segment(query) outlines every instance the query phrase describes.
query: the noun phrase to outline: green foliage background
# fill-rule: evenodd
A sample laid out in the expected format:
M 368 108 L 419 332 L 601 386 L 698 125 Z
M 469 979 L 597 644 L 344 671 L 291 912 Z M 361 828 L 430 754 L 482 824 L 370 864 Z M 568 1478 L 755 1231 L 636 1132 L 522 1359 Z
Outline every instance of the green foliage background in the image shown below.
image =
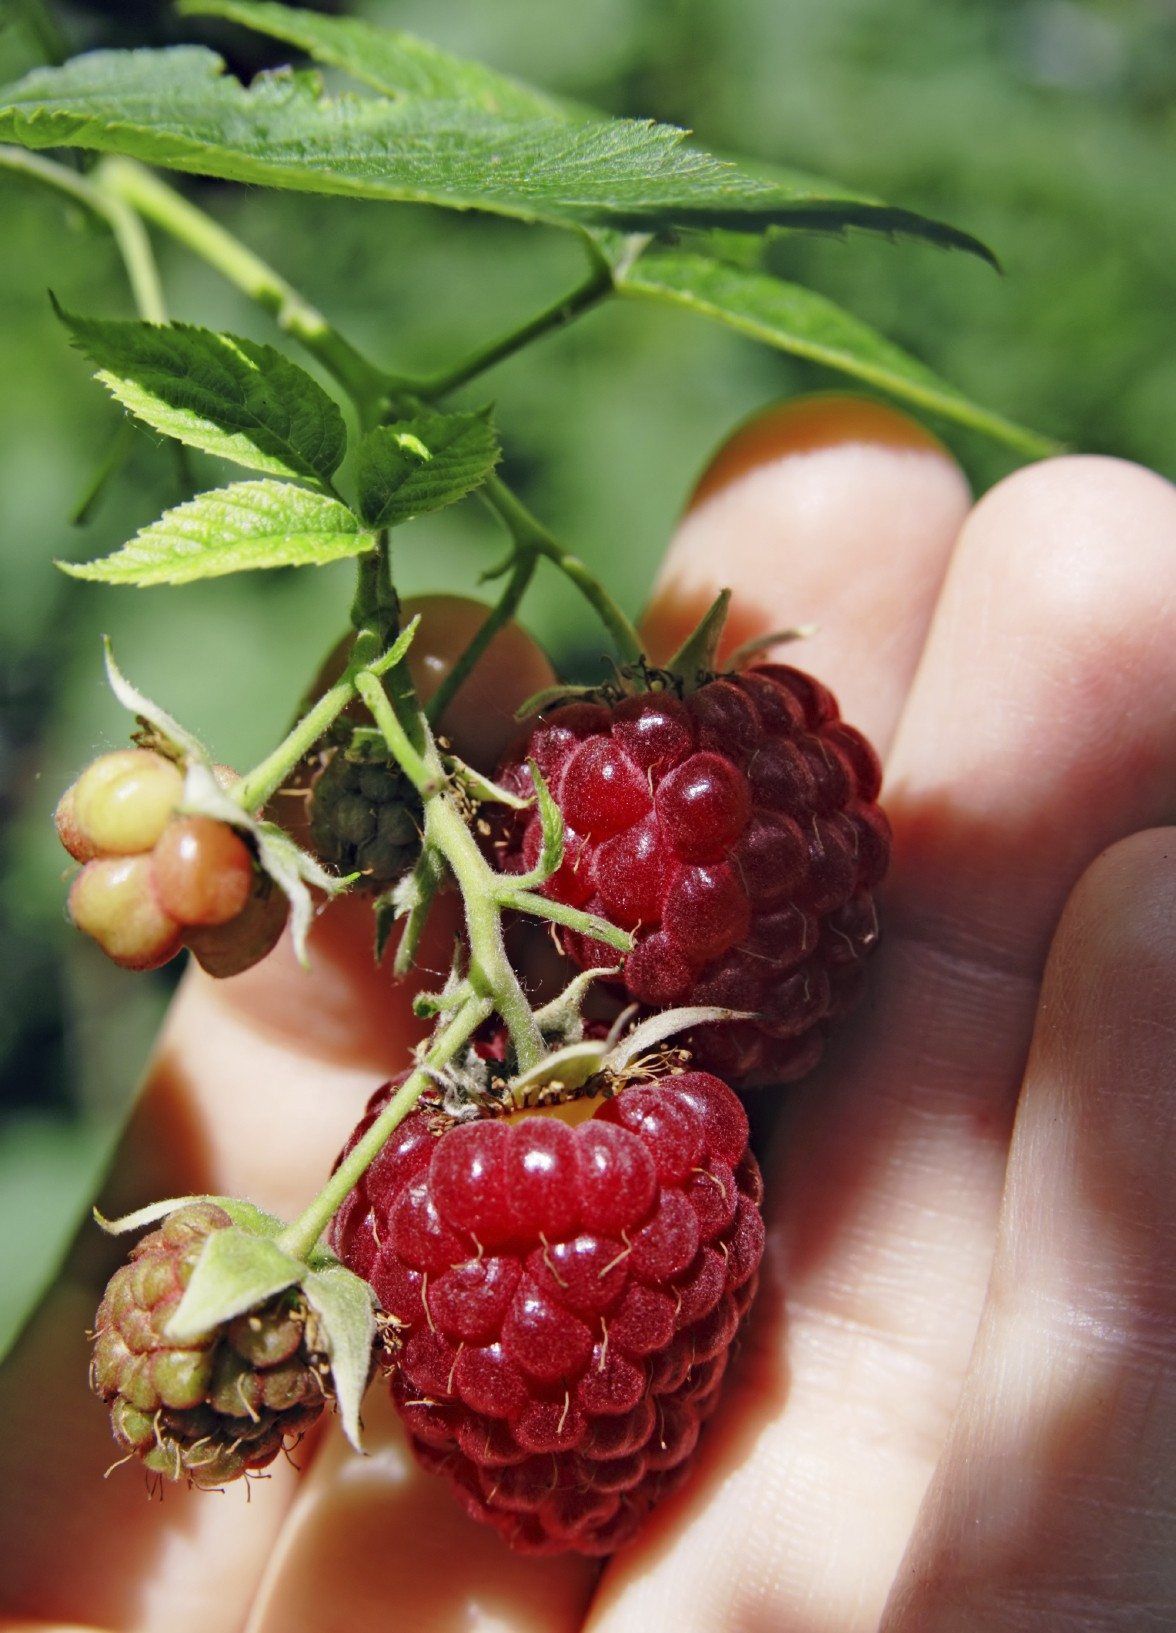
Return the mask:
M 914 244 L 792 237 L 774 249 L 776 269 L 839 299 L 981 402 L 1077 447 L 1123 455 L 1174 473 L 1176 274 L 1176 18 L 1166 0 L 604 0 L 588 6 L 567 0 L 363 0 L 343 8 L 419 34 L 613 113 L 655 116 L 694 127 L 710 147 L 811 169 L 968 228 L 997 249 L 1007 274 Z M 54 197 L 0 175 L 4 276 L 0 288 L 0 790 L 5 820 L 0 927 L 0 1233 L 11 1244 L 0 1304 L 0 1346 L 100 1169 L 173 976 L 126 976 L 66 930 L 62 858 L 47 820 L 57 793 L 91 754 L 119 740 L 125 727 L 100 675 L 98 633 L 108 631 L 129 674 L 234 763 L 252 763 L 283 727 L 292 698 L 344 621 L 353 575 L 349 564 L 138 592 L 74 583 L 53 569 L 54 556 L 85 560 L 117 546 L 179 495 L 173 453 L 137 431 L 130 459 L 85 527 L 69 520 L 120 419 L 53 317 L 45 291 L 87 315 L 130 315 L 110 240 Z M 510 474 L 535 510 L 636 608 L 684 495 L 715 443 L 742 417 L 775 398 L 833 383 L 829 377 L 681 314 L 614 302 L 478 383 L 496 397 Z M 388 366 L 435 372 L 571 286 L 583 270 L 576 243 L 554 232 L 418 209 L 194 184 L 199 199 L 309 295 L 351 339 Z M 204 40 L 246 73 L 289 54 L 228 27 L 175 18 L 160 4 L 109 3 L 55 8 L 72 47 Z M 470 504 L 414 524 L 398 536 L 398 579 L 404 590 L 469 589 L 500 546 L 492 521 Z M 272 341 L 266 320 L 182 250 L 158 244 L 171 315 Z M 588 664 L 595 642 L 567 585 L 544 573 L 529 603 L 529 622 L 568 668 Z M 1010 467 L 1012 457 L 964 433 L 939 427 L 981 490 Z M 0 40 L 0 81 L 13 79 L 38 59 L 15 4 Z

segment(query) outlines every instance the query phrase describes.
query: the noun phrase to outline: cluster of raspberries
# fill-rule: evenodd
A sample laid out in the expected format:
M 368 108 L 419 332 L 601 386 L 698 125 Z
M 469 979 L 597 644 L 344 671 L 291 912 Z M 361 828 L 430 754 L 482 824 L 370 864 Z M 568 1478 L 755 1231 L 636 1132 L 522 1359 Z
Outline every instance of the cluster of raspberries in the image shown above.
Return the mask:
M 69 911 L 75 925 L 96 940 L 110 958 L 127 969 L 146 970 L 165 964 L 186 945 L 212 975 L 235 975 L 269 953 L 281 935 L 289 911 L 286 898 L 256 865 L 247 842 L 229 824 L 206 816 L 177 814 L 183 793 L 183 775 L 175 762 L 151 749 L 116 750 L 93 761 L 63 796 L 56 810 L 57 833 L 68 852 L 84 865 L 70 886 Z
M 738 1331 L 755 1293 L 764 1241 L 760 1172 L 748 1144 L 748 1118 L 734 1090 L 801 1077 L 818 1061 L 828 1024 L 852 1004 L 878 933 L 873 893 L 890 859 L 877 756 L 819 682 L 788 666 L 767 664 L 688 686 L 669 674 L 642 693 L 558 703 L 532 721 L 497 773 L 500 784 L 526 801 L 539 773 L 564 820 L 564 857 L 542 888 L 552 900 L 596 914 L 633 934 L 626 956 L 565 926 L 552 926 L 564 955 L 638 1013 L 701 1005 L 736 1012 L 690 1033 L 682 1050 L 599 1071 L 577 1096 L 550 1091 L 528 1110 L 488 1093 L 463 1105 L 432 1091 L 401 1124 L 337 1211 L 329 1238 L 338 1259 L 371 1287 L 382 1310 L 392 1396 L 420 1463 L 444 1477 L 467 1510 L 523 1552 L 608 1555 L 629 1540 L 651 1508 L 686 1476 L 701 1427 L 715 1407 Z M 301 1295 L 289 1294 L 182 1347 L 165 1332 L 204 1240 L 229 1217 L 204 1205 L 171 1215 L 113 1279 L 99 1314 L 94 1376 L 122 1444 L 155 1471 L 209 1485 L 261 1466 L 320 1410 L 328 1358 L 315 1352 Z M 238 833 L 206 818 L 178 818 L 179 772 L 169 760 L 143 749 L 100 759 L 63 798 L 57 821 L 66 847 L 85 864 L 70 896 L 74 918 L 123 963 L 145 968 L 200 936 L 234 931 L 259 901 L 253 858 Z M 398 772 L 328 743 L 311 770 L 310 836 L 321 856 L 382 888 L 410 865 L 419 848 L 420 805 Z M 534 869 L 544 849 L 543 825 L 534 800 L 480 825 L 500 867 L 515 874 Z M 375 1094 L 343 1155 L 365 1137 L 397 1088 L 389 1083 Z

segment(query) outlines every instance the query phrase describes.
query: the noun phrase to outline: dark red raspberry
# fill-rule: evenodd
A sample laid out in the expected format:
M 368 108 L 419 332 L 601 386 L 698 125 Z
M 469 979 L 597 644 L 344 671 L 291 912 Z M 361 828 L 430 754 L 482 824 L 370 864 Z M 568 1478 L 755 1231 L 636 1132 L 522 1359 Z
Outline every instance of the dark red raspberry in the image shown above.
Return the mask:
M 709 1025 L 690 1041 L 698 1061 L 737 1083 L 787 1081 L 805 1074 L 821 1055 L 825 1023 L 849 1007 L 859 988 L 860 966 L 878 939 L 872 891 L 887 870 L 890 827 L 876 802 L 881 780 L 878 758 L 862 735 L 840 721 L 835 699 L 821 683 L 786 665 L 763 665 L 705 683 L 682 701 L 667 691 L 630 696 L 616 705 L 578 702 L 555 707 L 535 721 L 498 772 L 502 785 L 524 795 L 532 788 L 526 760 L 535 759 L 566 821 L 565 860 L 544 890 L 561 901 L 592 911 L 637 934 L 620 977 L 631 999 L 651 1008 L 702 1003 L 755 1012 L 756 1022 Z M 503 818 L 501 865 L 509 872 L 534 867 L 541 850 L 541 823 L 533 809 Z M 582 967 L 608 968 L 618 961 L 613 949 L 560 929 L 562 948 Z
M 713 1410 L 736 1330 L 753 1296 L 764 1239 L 758 1167 L 747 1146 L 747 1117 L 727 1084 L 703 1072 L 628 1086 L 574 1126 L 549 1113 L 460 1123 L 438 1137 L 422 1111 L 407 1118 L 339 1210 L 331 1243 L 346 1265 L 369 1281 L 403 1340 L 392 1372 L 392 1394 L 421 1462 L 448 1478 L 465 1507 L 524 1552 L 608 1554 L 628 1540 L 654 1503 L 685 1476 L 702 1422 Z M 347 1149 L 361 1137 L 390 1096 L 390 1084 L 377 1092 Z

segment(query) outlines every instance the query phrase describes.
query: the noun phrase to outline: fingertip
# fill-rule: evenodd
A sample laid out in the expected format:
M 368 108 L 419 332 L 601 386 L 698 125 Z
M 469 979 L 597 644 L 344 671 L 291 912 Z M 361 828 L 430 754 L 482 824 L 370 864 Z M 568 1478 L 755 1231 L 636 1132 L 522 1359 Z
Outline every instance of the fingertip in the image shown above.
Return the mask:
M 743 422 L 720 447 L 697 482 L 686 507 L 688 512 L 758 467 L 786 457 L 815 453 L 848 445 L 864 445 L 896 452 L 934 452 L 953 465 L 952 456 L 940 441 L 915 419 L 888 405 L 850 394 L 830 392 L 792 399 L 768 407 Z
M 917 423 L 893 408 L 851 396 L 820 396 L 773 407 L 741 427 L 719 452 L 700 481 L 669 548 L 644 625 L 652 657 L 663 660 L 681 642 L 721 587 L 733 589 L 733 603 L 720 658 L 744 641 L 796 624 L 818 626 L 797 660 L 833 687 L 847 716 L 877 739 L 888 739 L 913 670 L 953 543 L 970 503 L 967 481 L 949 453 Z

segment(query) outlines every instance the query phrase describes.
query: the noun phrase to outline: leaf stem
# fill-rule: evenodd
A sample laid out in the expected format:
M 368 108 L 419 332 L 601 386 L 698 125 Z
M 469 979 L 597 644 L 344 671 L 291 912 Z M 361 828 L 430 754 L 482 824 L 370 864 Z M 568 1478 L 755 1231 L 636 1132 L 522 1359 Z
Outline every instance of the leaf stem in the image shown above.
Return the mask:
M 440 685 L 428 705 L 426 712 L 431 724 L 435 725 L 442 719 L 447 708 L 496 635 L 513 617 L 533 577 L 538 557 L 533 549 L 523 548 L 518 553 L 499 599 L 489 611 L 473 637 Z
M 111 231 L 125 267 L 136 309 L 143 320 L 162 323 L 166 321 L 166 310 L 158 271 L 148 235 L 138 214 L 128 203 L 87 177 L 44 156 L 4 144 L 0 149 L 0 166 L 25 175 L 68 195 L 102 220 Z
M 585 280 L 557 301 L 515 329 L 483 347 L 451 370 L 419 385 L 423 395 L 435 398 L 448 394 L 524 348 L 536 339 L 566 325 L 579 315 L 598 304 L 613 291 L 613 278 L 607 263 L 597 262 Z
M 293 1257 L 306 1260 L 336 1211 L 406 1116 L 413 1110 L 434 1072 L 448 1064 L 493 1009 L 489 998 L 469 997 L 442 1028 L 425 1057 L 404 1082 L 363 1137 L 337 1167 L 327 1183 L 299 1217 L 276 1238 L 276 1247 Z
M 577 587 L 593 607 L 610 636 L 623 662 L 640 662 L 644 650 L 641 638 L 632 622 L 583 561 L 565 549 L 499 477 L 492 474 L 478 492 L 484 501 L 500 518 L 509 532 L 518 552 L 531 551 L 553 562 Z
M 273 314 L 280 328 L 307 348 L 353 398 L 366 424 L 376 422 L 388 398 L 388 378 L 335 330 L 321 312 L 302 296 L 282 276 L 213 219 L 135 160 L 109 155 L 101 160 L 95 172 L 103 194 L 126 204 L 191 249 L 251 299 Z

